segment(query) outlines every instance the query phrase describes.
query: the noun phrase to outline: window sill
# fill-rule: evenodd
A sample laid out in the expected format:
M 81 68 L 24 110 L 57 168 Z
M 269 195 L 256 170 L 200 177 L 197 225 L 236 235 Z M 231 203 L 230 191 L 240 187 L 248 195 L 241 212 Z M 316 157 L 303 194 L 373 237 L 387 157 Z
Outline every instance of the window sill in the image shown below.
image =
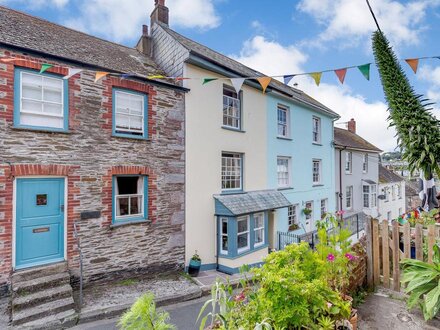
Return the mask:
M 60 129 L 55 129 L 45 128 L 20 126 L 13 126 L 12 128 L 13 130 L 22 131 L 36 132 L 47 133 L 51 133 L 68 134 L 72 134 L 72 132 L 68 130 Z
M 322 144 L 318 142 L 312 142 L 312 144 L 318 146 L 322 146 Z
M 151 223 L 151 220 L 145 219 L 141 220 L 129 220 L 113 223 L 110 225 L 110 229 L 114 229 L 120 227 L 131 225 L 133 225 Z
M 278 191 L 293 190 L 294 188 L 290 186 L 288 187 L 281 187 L 277 188 Z
M 242 190 L 223 190 L 221 193 L 221 195 L 225 195 L 240 194 L 245 194 L 246 192 Z
M 133 140 L 138 140 L 149 141 L 151 140 L 147 137 L 133 135 L 125 134 L 116 133 L 112 133 L 112 137 L 121 138 L 123 138 Z
M 313 184 L 312 187 L 322 187 L 325 185 L 323 184 Z
M 278 136 L 277 135 L 277 139 L 289 141 L 293 141 L 293 139 L 288 137 Z
M 345 172 L 346 175 L 352 175 L 352 172 Z
M 236 132 L 241 133 L 245 133 L 246 131 L 236 128 L 227 126 L 222 125 L 224 126 L 221 126 L 221 128 L 227 130 Z

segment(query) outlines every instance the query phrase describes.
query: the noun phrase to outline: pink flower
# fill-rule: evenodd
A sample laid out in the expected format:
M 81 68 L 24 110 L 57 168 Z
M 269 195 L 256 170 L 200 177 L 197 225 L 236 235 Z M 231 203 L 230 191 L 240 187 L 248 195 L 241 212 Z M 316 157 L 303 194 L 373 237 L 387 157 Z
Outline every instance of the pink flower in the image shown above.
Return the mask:
M 241 292 L 241 293 L 235 296 L 234 299 L 235 302 L 243 302 L 245 300 L 245 296 L 244 292 Z
M 346 253 L 345 256 L 348 260 L 352 261 L 356 259 L 356 256 L 353 255 L 349 253 Z
M 332 303 L 328 302 L 327 303 L 327 308 L 329 309 L 334 305 Z
M 346 212 L 344 210 L 340 210 L 335 213 L 337 216 L 341 216 Z
M 330 253 L 329 255 L 328 253 L 327 259 L 328 261 L 333 262 L 335 260 L 335 256 L 334 255 Z

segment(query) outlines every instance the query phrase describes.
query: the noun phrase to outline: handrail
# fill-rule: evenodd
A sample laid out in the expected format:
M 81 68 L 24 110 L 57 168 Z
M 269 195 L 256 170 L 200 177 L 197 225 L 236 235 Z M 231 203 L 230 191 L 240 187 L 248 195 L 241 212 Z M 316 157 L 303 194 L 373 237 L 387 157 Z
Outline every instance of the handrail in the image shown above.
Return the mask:
M 77 244 L 77 248 L 79 253 L 80 263 L 80 289 L 79 302 L 79 306 L 80 310 L 82 308 L 83 300 L 83 256 L 81 248 L 79 236 L 78 234 L 76 222 L 74 221 L 73 225 L 74 227 L 74 236 L 76 240 Z

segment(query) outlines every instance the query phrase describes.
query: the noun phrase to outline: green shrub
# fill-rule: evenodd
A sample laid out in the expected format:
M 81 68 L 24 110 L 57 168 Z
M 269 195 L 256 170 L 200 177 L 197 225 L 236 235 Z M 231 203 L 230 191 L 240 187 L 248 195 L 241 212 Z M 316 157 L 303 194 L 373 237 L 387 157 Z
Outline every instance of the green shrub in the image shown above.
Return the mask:
M 169 315 L 167 312 L 157 312 L 153 293 L 147 293 L 138 298 L 137 300 L 128 311 L 123 314 L 118 322 L 118 328 L 125 330 L 137 330 L 141 329 L 146 330 L 172 330 L 177 329 L 172 325 L 168 323 Z

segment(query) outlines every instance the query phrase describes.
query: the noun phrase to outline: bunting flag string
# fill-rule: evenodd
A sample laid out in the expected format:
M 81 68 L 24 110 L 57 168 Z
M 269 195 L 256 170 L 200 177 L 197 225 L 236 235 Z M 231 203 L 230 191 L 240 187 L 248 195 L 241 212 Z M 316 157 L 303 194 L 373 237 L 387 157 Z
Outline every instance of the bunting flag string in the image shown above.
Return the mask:
M 90 71 L 95 72 L 95 83 L 108 75 L 118 76 L 122 79 L 126 79 L 131 77 L 136 78 L 145 78 L 150 80 L 163 79 L 170 79 L 175 81 L 194 80 L 202 80 L 202 86 L 216 80 L 229 80 L 238 94 L 246 80 L 257 80 L 261 86 L 264 94 L 271 81 L 275 78 L 283 78 L 284 84 L 288 85 L 294 77 L 307 75 L 311 77 L 319 87 L 323 73 L 332 72 L 336 75 L 340 83 L 344 84 L 348 69 L 357 68 L 369 82 L 370 76 L 371 63 L 368 63 L 360 65 L 343 67 L 343 68 L 309 72 L 285 74 L 285 75 L 258 76 L 238 77 L 220 77 L 216 78 L 208 77 L 171 77 L 160 74 L 155 74 L 145 75 L 134 73 L 128 73 L 87 70 L 78 68 L 68 67 L 67 73 L 62 79 L 69 79 L 75 75 L 83 71 Z M 20 57 L 6 57 L 0 57 L 0 62 L 7 63 L 13 63 L 25 61 L 38 64 L 42 74 L 56 65 L 56 64 L 45 63 Z M 401 59 L 406 62 L 415 74 L 417 74 L 418 66 L 421 59 L 440 59 L 440 56 L 428 56 L 424 57 Z

